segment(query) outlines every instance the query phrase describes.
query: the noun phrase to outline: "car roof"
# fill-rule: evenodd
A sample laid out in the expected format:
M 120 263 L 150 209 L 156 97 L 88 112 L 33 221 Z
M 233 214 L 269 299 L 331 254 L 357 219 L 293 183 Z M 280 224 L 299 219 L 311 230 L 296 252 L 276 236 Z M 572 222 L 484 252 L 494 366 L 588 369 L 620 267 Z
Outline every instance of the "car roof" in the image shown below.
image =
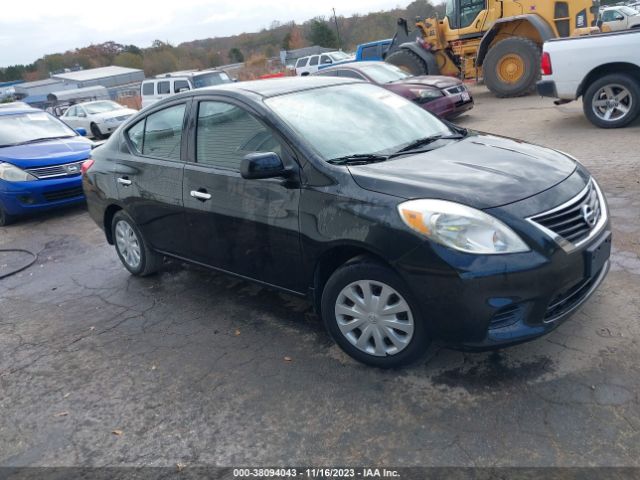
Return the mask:
M 11 103 L 7 104 L 3 104 L 0 108 L 0 116 L 19 114 L 30 113 L 38 113 L 44 111 L 32 107 L 26 106 L 19 104 L 13 105 Z
M 249 81 L 243 82 L 233 83 L 197 89 L 185 93 L 188 94 L 197 95 L 206 92 L 241 92 L 252 93 L 264 97 L 270 97 L 307 90 L 332 86 L 337 85 L 355 83 L 361 83 L 360 80 L 335 77 L 306 76 L 304 77 L 290 77 Z

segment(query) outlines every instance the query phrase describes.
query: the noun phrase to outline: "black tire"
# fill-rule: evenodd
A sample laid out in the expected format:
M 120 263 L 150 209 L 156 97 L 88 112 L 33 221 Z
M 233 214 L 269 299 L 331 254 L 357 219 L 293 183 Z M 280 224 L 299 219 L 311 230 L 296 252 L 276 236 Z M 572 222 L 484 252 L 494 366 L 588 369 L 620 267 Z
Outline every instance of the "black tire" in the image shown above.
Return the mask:
M 624 74 L 616 74 L 614 73 L 600 78 L 591 83 L 587 88 L 583 95 L 583 110 L 585 115 L 591 123 L 601 128 L 620 128 L 626 126 L 640 116 L 640 82 L 631 76 Z M 619 104 L 628 108 L 627 113 L 612 120 L 606 120 L 603 115 L 606 113 L 606 106 L 603 111 L 594 106 L 594 102 L 599 101 L 605 101 L 601 96 L 605 87 L 613 88 L 612 92 L 617 94 L 621 93 L 620 87 L 625 88 L 628 93 Z M 614 113 L 619 111 L 616 109 Z M 597 109 L 599 113 L 595 113 Z
M 528 38 L 520 37 L 511 37 L 497 43 L 488 51 L 483 64 L 483 74 L 485 84 L 493 94 L 500 98 L 524 96 L 534 91 L 537 81 L 540 77 L 541 48 Z M 509 55 L 515 55 L 521 58 L 524 69 L 520 78 L 511 83 L 502 78 L 499 73 L 500 60 Z
M 91 123 L 90 128 L 91 132 L 93 136 L 96 140 L 100 140 L 104 139 L 104 136 L 97 125 L 95 123 Z
M 385 60 L 387 62 L 409 72 L 410 73 L 417 76 L 429 74 L 428 68 L 424 61 L 417 55 L 409 50 L 401 49 L 389 55 Z
M 122 263 L 129 272 L 136 276 L 147 276 L 157 272 L 162 265 L 163 257 L 149 248 L 148 244 L 144 239 L 140 231 L 134 221 L 124 211 L 120 210 L 114 216 L 112 220 L 112 237 L 114 241 L 116 251 Z M 117 238 L 116 226 L 122 221 L 130 227 L 134 234 L 139 246 L 139 263 L 136 265 L 132 265 L 125 259 L 125 255 L 121 250 Z
M 411 292 L 399 275 L 388 267 L 370 260 L 364 260 L 347 264 L 341 267 L 332 274 L 323 289 L 321 303 L 321 314 L 326 327 L 329 333 L 339 346 L 351 357 L 365 364 L 381 368 L 396 368 L 410 364 L 420 359 L 425 353 L 430 343 L 430 334 Z M 363 351 L 355 346 L 340 329 L 336 312 L 336 304 L 342 296 L 342 291 L 354 282 L 359 281 L 382 282 L 393 289 L 400 296 L 399 301 L 404 300 L 410 309 L 410 317 L 413 322 L 413 333 L 405 347 L 394 354 L 383 356 L 378 356 Z M 375 341 L 373 334 L 369 339 Z M 382 321 L 376 317 L 376 322 Z M 363 335 L 361 330 L 358 335 Z M 390 343 L 385 345 L 392 347 Z M 380 292 L 378 299 L 382 296 Z
M 0 227 L 9 225 L 15 221 L 16 217 L 12 215 L 9 215 L 1 204 L 0 205 Z

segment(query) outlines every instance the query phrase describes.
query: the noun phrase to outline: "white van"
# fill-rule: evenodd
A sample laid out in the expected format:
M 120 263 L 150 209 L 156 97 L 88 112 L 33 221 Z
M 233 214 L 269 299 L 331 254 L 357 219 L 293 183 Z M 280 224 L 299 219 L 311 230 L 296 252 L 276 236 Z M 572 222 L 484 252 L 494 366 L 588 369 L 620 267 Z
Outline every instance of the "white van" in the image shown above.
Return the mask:
M 215 69 L 208 70 L 200 70 L 173 72 L 159 75 L 154 78 L 147 79 L 142 82 L 140 89 L 143 108 L 153 104 L 162 99 L 180 92 L 200 88 L 228 83 L 233 81 L 226 72 Z

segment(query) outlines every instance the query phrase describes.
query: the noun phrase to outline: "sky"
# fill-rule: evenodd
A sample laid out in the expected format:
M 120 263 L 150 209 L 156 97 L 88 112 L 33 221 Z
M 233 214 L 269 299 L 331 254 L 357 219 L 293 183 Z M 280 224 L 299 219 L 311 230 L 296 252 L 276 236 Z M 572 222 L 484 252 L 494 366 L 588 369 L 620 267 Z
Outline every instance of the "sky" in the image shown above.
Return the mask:
M 269 1 L 251 0 L 110 0 L 94 2 L 82 2 L 66 0 L 22 0 L 0 11 L 0 67 L 16 64 L 26 64 L 31 63 L 46 54 L 62 52 L 76 48 L 111 40 L 123 44 L 134 44 L 140 47 L 147 47 L 156 39 L 176 44 L 187 41 L 212 37 L 219 37 L 268 28 L 274 20 L 284 23 L 292 20 L 299 22 L 318 16 L 329 17 L 334 6 L 338 15 L 349 16 L 356 12 L 362 14 L 407 5 L 411 0 L 273 0 Z

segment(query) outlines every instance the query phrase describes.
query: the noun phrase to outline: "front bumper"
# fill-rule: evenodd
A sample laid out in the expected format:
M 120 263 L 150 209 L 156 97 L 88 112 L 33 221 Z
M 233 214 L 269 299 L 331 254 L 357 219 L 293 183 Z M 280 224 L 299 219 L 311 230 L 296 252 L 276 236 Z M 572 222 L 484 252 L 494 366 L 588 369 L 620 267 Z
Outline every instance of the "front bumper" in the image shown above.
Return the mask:
M 555 82 L 551 80 L 542 80 L 537 82 L 536 87 L 538 94 L 543 97 L 558 98 L 557 90 Z
M 536 251 L 502 256 L 483 256 L 461 255 L 443 247 L 425 245 L 402 259 L 397 267 L 407 284 L 411 286 L 421 314 L 426 320 L 434 337 L 449 347 L 471 350 L 483 350 L 508 346 L 528 341 L 550 332 L 572 315 L 595 291 L 605 278 L 609 268 L 609 251 L 597 270 L 591 273 L 585 253 L 594 246 L 610 242 L 611 234 L 608 223 L 606 228 L 580 249 L 570 253 L 557 249 L 550 258 Z M 450 265 L 460 265 L 448 271 L 432 272 L 420 267 L 425 264 L 425 255 L 437 254 Z
M 41 211 L 76 203 L 83 202 L 85 197 L 82 190 L 81 175 L 51 179 L 44 179 L 25 182 L 9 182 L 0 180 L 0 202 L 9 215 L 24 215 L 33 212 Z

